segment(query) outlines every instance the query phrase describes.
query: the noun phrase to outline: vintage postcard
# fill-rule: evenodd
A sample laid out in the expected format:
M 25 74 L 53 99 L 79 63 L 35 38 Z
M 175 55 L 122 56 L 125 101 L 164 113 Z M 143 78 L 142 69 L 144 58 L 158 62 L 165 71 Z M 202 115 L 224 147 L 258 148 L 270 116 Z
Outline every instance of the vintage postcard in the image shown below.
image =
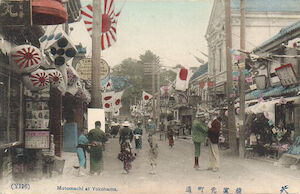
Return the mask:
M 0 194 L 300 194 L 300 0 L 0 0 Z

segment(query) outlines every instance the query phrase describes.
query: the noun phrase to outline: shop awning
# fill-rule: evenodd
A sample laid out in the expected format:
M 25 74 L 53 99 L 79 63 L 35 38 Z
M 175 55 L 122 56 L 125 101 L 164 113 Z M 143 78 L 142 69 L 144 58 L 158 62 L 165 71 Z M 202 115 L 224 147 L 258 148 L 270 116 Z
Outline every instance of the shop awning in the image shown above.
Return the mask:
M 245 112 L 249 114 L 254 113 L 254 114 L 263 113 L 268 113 L 270 115 L 270 119 L 275 120 L 275 104 L 279 103 L 280 102 L 280 98 L 269 101 L 261 102 L 256 104 L 252 106 L 247 107 L 245 110 Z M 285 98 L 286 102 L 295 101 L 297 101 L 297 104 L 300 100 L 300 96 L 295 96 L 297 97 L 293 97 Z
M 254 97 L 253 92 L 246 94 L 246 100 L 251 100 L 256 99 L 260 97 L 276 97 L 289 94 L 296 93 L 300 91 L 300 85 L 292 86 L 294 87 L 284 88 L 283 86 L 279 85 L 276 86 L 271 88 L 269 88 L 262 90 L 256 90 L 257 92 Z

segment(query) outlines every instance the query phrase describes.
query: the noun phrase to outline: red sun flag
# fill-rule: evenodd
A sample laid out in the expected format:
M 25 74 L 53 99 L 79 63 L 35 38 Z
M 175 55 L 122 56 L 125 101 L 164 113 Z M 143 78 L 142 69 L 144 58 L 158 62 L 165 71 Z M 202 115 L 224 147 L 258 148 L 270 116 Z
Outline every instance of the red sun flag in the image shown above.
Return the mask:
M 149 98 L 149 96 L 147 95 L 143 98 L 146 100 L 150 99 Z
M 116 13 L 115 11 L 114 4 L 114 0 L 104 0 L 104 4 L 100 7 L 102 7 L 102 23 L 101 44 L 101 49 L 103 50 L 111 46 L 113 42 L 116 42 L 116 35 L 117 31 L 116 26 L 117 28 L 117 19 L 120 14 L 120 12 Z M 92 5 L 89 5 L 81 9 L 81 14 L 87 30 L 89 33 L 91 37 L 92 35 L 92 31 L 93 13 L 93 9 Z
M 113 97 L 111 96 L 107 96 L 103 98 L 105 99 L 103 100 L 107 101 L 111 99 Z
M 183 68 L 180 70 L 179 77 L 181 80 L 187 80 L 188 72 L 188 70 Z
M 110 108 L 110 104 L 106 103 L 105 106 L 105 108 Z
M 117 99 L 115 102 L 116 105 L 119 105 L 120 103 L 120 99 Z

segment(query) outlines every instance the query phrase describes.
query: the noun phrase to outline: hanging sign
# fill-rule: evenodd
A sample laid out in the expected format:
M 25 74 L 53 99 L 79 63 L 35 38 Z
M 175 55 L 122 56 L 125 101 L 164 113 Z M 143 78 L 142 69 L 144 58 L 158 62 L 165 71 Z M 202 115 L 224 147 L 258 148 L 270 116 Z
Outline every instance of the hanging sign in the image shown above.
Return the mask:
M 0 21 L 1 25 L 6 26 L 18 26 L 31 25 L 31 9 L 30 0 L 1 0 L 0 3 Z
M 90 58 L 86 58 L 79 61 L 76 66 L 76 70 L 79 75 L 80 78 L 84 80 L 88 80 L 91 81 L 92 67 L 92 59 Z M 107 62 L 103 59 L 101 59 L 100 72 L 100 79 L 104 79 L 108 76 L 110 72 L 110 68 Z
M 280 80 L 281 84 L 285 87 L 296 84 L 297 82 L 297 77 L 296 73 L 292 64 L 285 64 L 287 65 L 282 65 L 282 66 L 275 69 L 276 73 Z

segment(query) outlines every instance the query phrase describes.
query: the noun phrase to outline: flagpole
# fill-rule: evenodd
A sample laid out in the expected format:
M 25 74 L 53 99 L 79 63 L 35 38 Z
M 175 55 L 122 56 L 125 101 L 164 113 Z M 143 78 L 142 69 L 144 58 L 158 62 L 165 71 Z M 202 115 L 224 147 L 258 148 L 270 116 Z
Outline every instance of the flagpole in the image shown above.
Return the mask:
M 101 108 L 101 88 L 100 84 L 101 64 L 100 62 L 101 58 L 101 43 L 102 23 L 101 2 L 101 0 L 93 0 L 93 9 L 92 38 L 92 81 L 91 102 L 91 107 L 94 108 Z

